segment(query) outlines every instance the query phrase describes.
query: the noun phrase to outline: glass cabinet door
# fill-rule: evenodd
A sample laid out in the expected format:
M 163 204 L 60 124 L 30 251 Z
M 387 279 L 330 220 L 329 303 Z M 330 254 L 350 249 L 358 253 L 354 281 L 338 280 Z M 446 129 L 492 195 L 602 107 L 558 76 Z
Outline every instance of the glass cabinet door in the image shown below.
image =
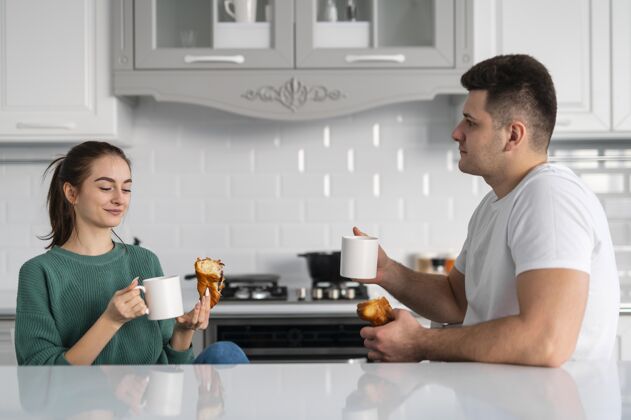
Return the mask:
M 371 68 L 450 68 L 454 66 L 455 0 L 299 0 L 296 2 L 297 66 L 307 68 L 344 68 L 348 67 Z
M 136 0 L 134 12 L 135 32 L 135 68 L 157 69 L 244 68 L 274 68 L 293 67 L 293 0 Z

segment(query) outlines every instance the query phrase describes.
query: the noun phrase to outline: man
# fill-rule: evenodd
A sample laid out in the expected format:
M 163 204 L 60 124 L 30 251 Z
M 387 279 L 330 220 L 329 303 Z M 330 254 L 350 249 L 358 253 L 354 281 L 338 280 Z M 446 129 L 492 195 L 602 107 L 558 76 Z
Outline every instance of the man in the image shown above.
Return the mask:
M 479 62 L 462 76 L 461 83 L 469 92 L 463 111 L 464 117 L 451 134 L 460 150 L 459 168 L 463 172 L 483 177 L 492 189 L 480 203 L 470 219 L 467 238 L 453 268 L 448 275 L 417 273 L 392 260 L 380 249 L 377 277 L 372 282 L 382 286 L 401 302 L 429 320 L 445 323 L 463 323 L 462 328 L 428 329 L 422 327 L 408 311 L 394 310 L 394 322 L 381 327 L 364 327 L 361 332 L 371 359 L 385 361 L 407 361 L 434 360 L 508 363 L 556 367 L 571 359 L 602 359 L 611 357 L 616 332 L 619 304 L 619 283 L 613 249 L 605 214 L 598 200 L 570 170 L 547 163 L 547 149 L 556 119 L 556 98 L 552 80 L 544 65 L 527 55 L 505 55 Z M 364 234 L 354 227 L 355 235 Z

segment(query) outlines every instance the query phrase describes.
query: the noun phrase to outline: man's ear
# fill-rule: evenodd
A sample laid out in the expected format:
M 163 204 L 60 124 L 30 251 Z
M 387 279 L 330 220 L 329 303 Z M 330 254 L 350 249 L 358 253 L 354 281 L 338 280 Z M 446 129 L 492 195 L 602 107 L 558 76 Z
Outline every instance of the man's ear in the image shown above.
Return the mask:
M 517 120 L 513 122 L 507 127 L 508 131 L 508 140 L 505 147 L 505 151 L 511 151 L 520 146 L 526 135 L 526 128 L 523 122 Z
M 77 200 L 77 189 L 68 182 L 65 182 L 63 186 L 63 191 L 66 199 L 71 205 L 75 205 Z

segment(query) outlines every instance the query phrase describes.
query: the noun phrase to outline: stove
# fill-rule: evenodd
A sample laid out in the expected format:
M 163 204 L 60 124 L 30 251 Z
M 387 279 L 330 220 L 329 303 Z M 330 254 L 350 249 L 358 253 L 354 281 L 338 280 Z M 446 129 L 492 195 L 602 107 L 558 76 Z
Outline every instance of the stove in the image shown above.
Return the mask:
M 344 302 L 365 300 L 369 298 L 366 286 L 358 282 L 346 281 L 337 281 L 327 282 L 321 281 L 313 282 L 312 288 L 289 289 L 278 284 L 280 276 L 273 274 L 248 274 L 244 275 L 225 275 L 225 286 L 222 292 L 222 301 L 237 302 L 296 302 L 339 301 Z M 194 280 L 195 274 L 184 276 L 188 280 Z

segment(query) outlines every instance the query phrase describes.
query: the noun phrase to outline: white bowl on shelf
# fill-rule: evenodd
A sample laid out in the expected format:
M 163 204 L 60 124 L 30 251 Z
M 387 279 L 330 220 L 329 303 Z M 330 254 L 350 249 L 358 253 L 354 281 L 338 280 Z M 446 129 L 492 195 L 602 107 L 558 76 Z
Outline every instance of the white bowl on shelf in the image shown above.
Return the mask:
M 231 22 L 217 22 L 214 26 L 214 48 L 223 49 L 233 48 L 256 49 L 266 49 L 270 48 L 270 22 L 243 23 Z
M 355 22 L 316 22 L 314 29 L 314 48 L 368 48 L 370 45 L 370 23 L 366 21 L 359 21 Z

